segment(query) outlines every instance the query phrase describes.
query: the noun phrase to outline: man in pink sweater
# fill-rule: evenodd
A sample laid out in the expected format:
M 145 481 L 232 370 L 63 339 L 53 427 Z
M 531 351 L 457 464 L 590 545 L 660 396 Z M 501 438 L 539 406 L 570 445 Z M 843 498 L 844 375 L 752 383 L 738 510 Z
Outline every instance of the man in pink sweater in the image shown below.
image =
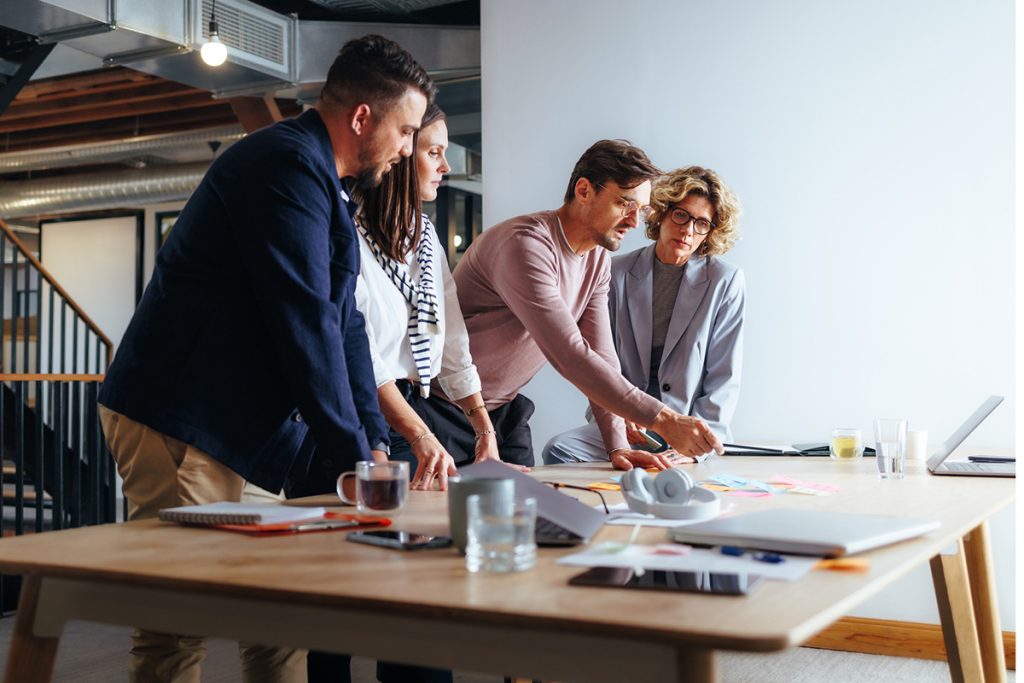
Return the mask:
M 723 449 L 719 440 L 702 420 L 674 412 L 621 376 L 609 324 L 608 295 L 610 276 L 610 255 L 650 209 L 651 180 L 661 174 L 642 150 L 622 140 L 601 140 L 590 147 L 576 164 L 560 209 L 515 217 L 488 229 L 475 239 L 454 272 L 459 300 L 469 333 L 471 353 L 481 378 L 483 399 L 489 412 L 511 404 L 530 402 L 518 392 L 548 362 L 588 397 L 613 466 L 627 470 L 635 466 L 667 468 L 690 460 L 686 457 Z M 656 454 L 629 448 L 623 418 L 655 430 L 677 451 Z M 512 411 L 523 417 L 519 425 L 498 426 L 500 449 L 504 440 L 528 445 L 530 405 Z M 513 458 L 524 464 L 532 464 L 532 449 L 528 457 Z M 520 434 L 501 434 L 511 428 Z

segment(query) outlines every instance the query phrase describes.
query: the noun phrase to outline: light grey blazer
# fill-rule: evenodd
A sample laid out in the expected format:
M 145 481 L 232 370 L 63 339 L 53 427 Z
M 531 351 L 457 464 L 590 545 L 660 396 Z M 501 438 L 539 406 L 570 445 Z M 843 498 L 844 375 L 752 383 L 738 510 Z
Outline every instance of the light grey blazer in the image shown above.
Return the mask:
M 730 424 L 738 402 L 742 361 L 743 322 L 745 310 L 745 279 L 740 268 L 715 258 L 693 255 L 687 263 L 667 332 L 658 378 L 664 403 L 676 412 L 702 418 L 723 441 L 731 440 Z M 651 352 L 654 243 L 645 248 L 612 259 L 609 301 L 612 330 L 623 376 L 644 391 L 648 386 Z

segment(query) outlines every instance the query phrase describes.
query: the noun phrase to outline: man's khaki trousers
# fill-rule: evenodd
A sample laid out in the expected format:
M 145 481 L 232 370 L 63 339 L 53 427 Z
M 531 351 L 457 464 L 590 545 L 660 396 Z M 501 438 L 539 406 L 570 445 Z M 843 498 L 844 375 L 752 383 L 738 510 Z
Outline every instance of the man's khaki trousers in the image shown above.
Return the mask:
M 279 497 L 247 483 L 241 476 L 198 449 L 160 433 L 100 405 L 99 410 L 103 432 L 124 483 L 123 492 L 128 501 L 128 520 L 156 518 L 160 509 L 184 505 L 226 501 L 255 501 Z M 205 638 L 138 630 L 133 634 L 129 668 L 130 680 L 139 683 L 200 683 L 200 665 L 206 654 Z M 250 683 L 306 683 L 306 651 L 239 643 L 239 650 L 244 680 Z

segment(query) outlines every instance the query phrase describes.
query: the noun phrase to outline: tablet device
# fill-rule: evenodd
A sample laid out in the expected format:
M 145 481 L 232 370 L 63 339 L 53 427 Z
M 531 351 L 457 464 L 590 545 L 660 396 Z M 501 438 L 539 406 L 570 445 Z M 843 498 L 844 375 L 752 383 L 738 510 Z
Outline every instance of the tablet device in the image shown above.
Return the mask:
M 648 570 L 620 567 L 606 567 L 600 566 L 591 568 L 569 579 L 569 585 L 626 588 L 680 592 L 690 592 L 723 595 L 744 595 L 762 580 L 762 576 L 721 572 Z

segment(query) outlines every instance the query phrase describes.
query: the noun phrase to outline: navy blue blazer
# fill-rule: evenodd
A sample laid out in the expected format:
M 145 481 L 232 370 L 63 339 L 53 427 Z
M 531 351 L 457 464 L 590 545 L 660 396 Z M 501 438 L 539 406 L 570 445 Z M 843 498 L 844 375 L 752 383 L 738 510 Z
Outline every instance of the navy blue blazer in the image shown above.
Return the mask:
M 355 208 L 337 174 L 331 143 L 319 112 L 313 110 L 253 133 L 229 148 L 212 165 L 186 205 L 158 256 L 153 276 L 118 349 L 98 398 L 101 404 L 159 432 L 196 446 L 255 484 L 272 491 L 280 490 L 309 430 L 315 442 L 321 471 L 333 476 L 355 460 L 369 458 L 369 444 L 388 443 L 388 428 L 380 412 L 363 317 L 355 307 L 354 293 L 359 267 L 359 247 L 353 220 Z

